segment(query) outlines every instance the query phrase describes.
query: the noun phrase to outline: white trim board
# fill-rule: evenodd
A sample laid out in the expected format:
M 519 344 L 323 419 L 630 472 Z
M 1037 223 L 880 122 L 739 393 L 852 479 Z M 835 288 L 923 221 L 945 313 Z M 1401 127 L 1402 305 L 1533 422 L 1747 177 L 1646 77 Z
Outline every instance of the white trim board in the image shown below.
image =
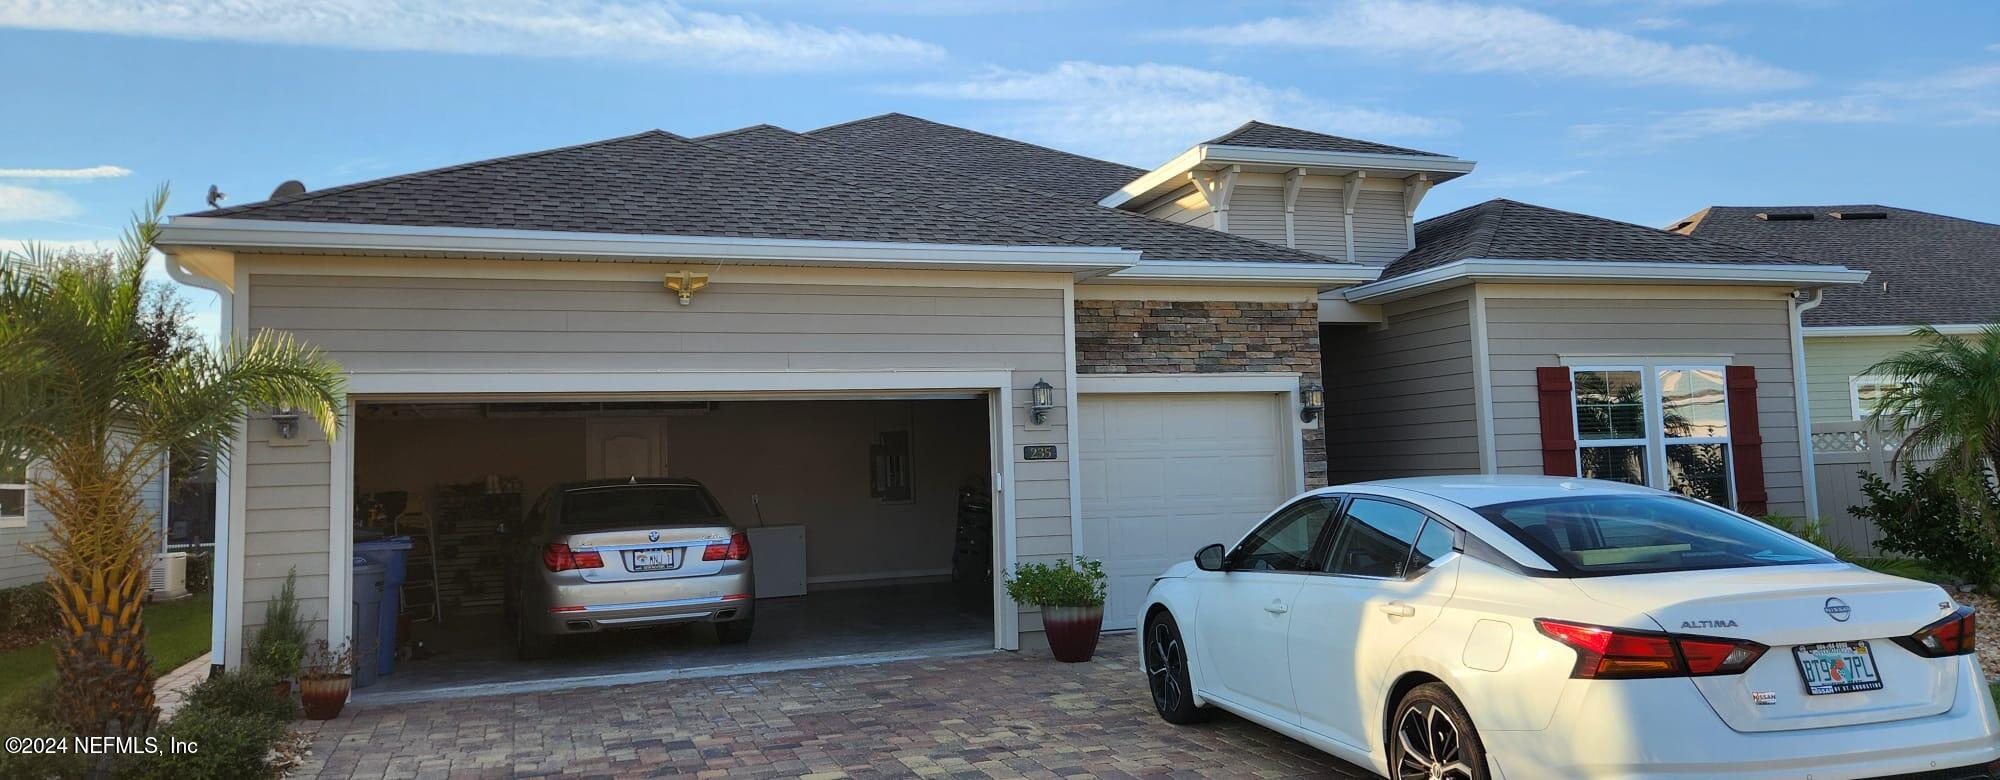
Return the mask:
M 1141 281 L 1155 283 L 1201 283 L 1231 282 L 1243 284 L 1314 285 L 1323 290 L 1374 281 L 1382 273 L 1379 267 L 1341 262 L 1312 263 L 1306 262 L 1290 263 L 1219 261 L 1142 261 L 1134 265 L 1080 283 Z
M 1802 328 L 1803 336 L 1809 338 L 1891 336 L 1910 336 L 1917 326 L 1911 325 L 1873 325 L 1871 326 L 1807 326 Z M 1931 326 L 1946 335 L 1976 335 L 1989 326 L 1977 324 L 1937 324 Z
M 987 390 L 1011 386 L 1011 370 L 972 369 L 962 370 L 872 371 L 655 371 L 639 370 L 618 372 L 531 371 L 505 372 L 481 371 L 412 371 L 350 372 L 348 390 L 351 395 L 433 394 L 459 396 L 570 394 L 585 396 L 607 394 L 623 395 L 705 393 L 728 395 L 752 393 Z
M 1301 375 L 1294 372 L 1271 372 L 1266 373 L 1198 374 L 1123 374 L 1109 375 L 1089 374 L 1079 375 L 1076 386 L 1079 394 L 1209 393 L 1258 392 L 1298 392 Z
M 1819 286 L 1865 282 L 1869 272 L 1828 265 L 1745 264 L 1624 261 L 1594 261 L 1468 258 L 1405 275 L 1348 288 L 1343 294 L 1348 301 L 1382 303 L 1415 296 L 1430 291 L 1472 282 L 1561 281 L 1587 283 L 1656 284 L 1763 284 L 1797 286 Z
M 1308 174 L 1337 175 L 1356 170 L 1442 174 L 1435 181 L 1444 181 L 1470 172 L 1477 166 L 1474 161 L 1442 156 L 1335 152 L 1216 144 L 1197 144 L 1099 201 L 1098 205 L 1114 208 L 1129 204 L 1164 187 L 1177 186 L 1190 172 L 1205 166 L 1245 165 L 1270 167 L 1274 173 L 1293 168 L 1308 168 Z

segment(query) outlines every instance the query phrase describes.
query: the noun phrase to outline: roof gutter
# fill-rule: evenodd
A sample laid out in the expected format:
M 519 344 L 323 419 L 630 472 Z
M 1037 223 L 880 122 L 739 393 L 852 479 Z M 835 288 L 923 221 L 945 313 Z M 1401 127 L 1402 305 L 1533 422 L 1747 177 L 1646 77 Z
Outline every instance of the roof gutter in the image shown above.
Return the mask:
M 1805 337 L 1907 336 L 1911 335 L 1918 325 L 1871 325 L 1867 326 L 1809 326 L 1802 328 Z M 1989 325 L 1979 324 L 1933 324 L 1929 326 L 1946 335 L 1976 335 Z
M 1090 280 L 1094 283 L 1112 283 L 1135 282 L 1175 284 L 1243 283 L 1272 286 L 1311 286 L 1323 291 L 1373 281 L 1379 277 L 1382 268 L 1350 263 L 1283 263 L 1240 261 L 1142 261 L 1137 264 Z
M 746 238 L 305 222 L 182 216 L 173 219 L 162 230 L 158 245 L 170 254 L 183 249 L 209 249 L 240 252 L 442 255 L 583 258 L 635 261 L 698 260 L 708 262 L 773 263 L 831 266 L 1068 272 L 1087 277 L 1131 267 L 1139 262 L 1139 251 L 1110 247 L 1068 246 L 1028 246 Z
M 1476 162 L 1453 157 L 1366 153 L 1352 153 L 1245 146 L 1198 144 L 1100 200 L 1098 205 L 1114 208 L 1119 207 L 1169 184 L 1180 184 L 1187 173 L 1203 165 L 1261 165 L 1282 168 L 1305 168 L 1344 172 L 1358 170 L 1438 174 L 1434 181 L 1443 181 L 1469 173 L 1476 167 Z
M 1471 258 L 1351 288 L 1343 293 L 1350 302 L 1384 303 L 1470 282 L 1661 284 L 1759 284 L 1811 287 L 1858 283 L 1866 280 L 1868 272 L 1835 265 L 1754 264 L 1742 263 L 1682 263 L 1631 261 L 1595 261 Z

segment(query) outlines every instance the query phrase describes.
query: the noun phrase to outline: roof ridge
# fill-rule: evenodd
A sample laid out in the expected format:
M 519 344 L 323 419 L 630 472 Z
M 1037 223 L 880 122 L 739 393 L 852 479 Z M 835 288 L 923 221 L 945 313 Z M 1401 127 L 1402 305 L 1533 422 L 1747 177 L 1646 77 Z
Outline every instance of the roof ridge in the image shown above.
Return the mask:
M 928 163 L 846 144 L 833 140 L 774 127 L 772 129 L 815 142 L 841 148 L 851 153 L 865 154 L 904 165 L 919 167 L 949 176 L 967 179 L 989 186 L 1004 188 L 1033 196 L 1055 198 L 1065 203 L 1083 206 L 1119 219 L 1136 220 L 1168 230 L 1200 231 L 1206 235 L 1251 242 L 1285 252 L 1309 255 L 1334 264 L 1349 265 L 1346 261 L 1275 244 L 1239 234 L 1198 226 L 1165 221 L 1121 209 L 1109 208 L 1081 198 L 1070 198 L 1038 189 L 933 165 Z M 932 201 L 923 199 L 924 203 L 935 205 Z
M 982 131 L 941 122 L 899 112 L 888 112 L 880 115 L 838 124 L 816 129 L 805 133 L 809 135 L 830 129 L 888 117 L 899 117 L 948 128 L 1006 142 L 1035 148 L 1088 161 L 1131 169 L 1143 175 L 1147 169 L 1081 154 Z
M 657 128 L 627 135 L 547 149 L 521 153 L 450 165 L 308 191 L 292 196 L 276 198 L 181 215 L 193 217 L 221 217 L 255 208 L 303 202 L 318 198 L 401 181 L 421 176 L 453 172 L 487 165 L 535 158 L 552 154 L 625 142 L 648 137 L 682 138 L 674 134 Z
M 699 136 L 688 137 L 687 140 L 698 142 L 704 142 L 708 140 L 744 133 L 760 129 L 775 129 L 787 132 L 794 132 L 785 128 L 769 123 L 758 123 L 753 125 L 721 131 Z
M 1505 203 L 1510 207 L 1521 207 L 1566 215 L 1608 225 L 1637 228 L 1677 239 L 1747 251 L 1785 261 L 1794 262 L 1816 263 L 1821 261 L 1809 260 L 1760 249 L 1683 234 L 1639 224 L 1503 198 L 1496 198 L 1489 202 Z

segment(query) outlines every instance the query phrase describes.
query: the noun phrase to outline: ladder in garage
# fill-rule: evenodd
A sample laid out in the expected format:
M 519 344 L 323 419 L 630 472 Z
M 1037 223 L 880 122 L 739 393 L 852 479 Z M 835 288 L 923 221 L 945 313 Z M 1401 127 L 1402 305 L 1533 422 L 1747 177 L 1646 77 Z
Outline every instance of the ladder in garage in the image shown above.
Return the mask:
M 441 622 L 441 612 L 435 540 L 431 518 L 423 512 L 410 512 L 398 516 L 395 522 L 397 534 L 411 536 L 412 548 L 406 561 L 406 578 L 400 590 L 402 608 L 412 622 Z

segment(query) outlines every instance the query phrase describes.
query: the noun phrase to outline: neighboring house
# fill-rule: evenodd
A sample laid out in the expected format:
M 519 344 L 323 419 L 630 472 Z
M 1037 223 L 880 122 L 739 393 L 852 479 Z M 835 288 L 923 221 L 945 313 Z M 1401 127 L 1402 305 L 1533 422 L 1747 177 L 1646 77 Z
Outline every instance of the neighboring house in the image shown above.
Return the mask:
M 47 565 L 25 548 L 29 545 L 44 543 L 49 539 L 48 526 L 50 518 L 46 509 L 36 501 L 25 470 L 17 469 L 10 472 L 0 466 L 0 588 L 10 588 L 42 582 L 47 572 Z M 167 478 L 164 472 L 143 488 L 142 499 L 145 513 L 160 519 L 160 528 L 165 528 Z
M 1205 543 L 1232 539 L 1289 495 L 1331 480 L 1448 472 L 1587 474 L 1667 486 L 1750 511 L 1805 513 L 1811 500 L 1799 444 L 1797 299 L 1865 276 L 1844 268 L 1501 200 L 1416 224 L 1410 219 L 1429 188 L 1473 171 L 1472 161 L 1254 122 L 1149 172 L 894 113 L 803 133 L 763 125 L 693 139 L 658 131 L 276 198 L 172 219 L 160 241 L 173 273 L 223 291 L 227 328 L 287 330 L 338 359 L 350 377 L 349 435 L 329 437 L 309 424 L 288 437 L 264 414 L 247 425 L 222 489 L 217 564 L 218 658 L 233 664 L 285 572 L 296 568 L 307 611 L 346 626 L 354 503 L 396 418 L 423 419 L 430 436 L 393 439 L 403 470 L 483 465 L 511 449 L 587 475 L 725 469 L 703 481 L 744 485 L 743 514 L 783 511 L 775 490 L 856 468 L 869 490 L 830 479 L 823 500 L 798 509 L 812 545 L 843 545 L 855 555 L 930 556 L 896 509 L 934 492 L 922 480 L 942 447 L 973 446 L 971 476 L 993 487 L 991 566 L 1081 554 L 1103 559 L 1112 579 L 1106 626 L 1129 629 L 1149 578 Z M 994 646 L 1013 649 L 1040 625 L 1037 610 L 1011 603 L 994 587 Z M 896 496 L 875 514 L 837 514 L 850 494 Z M 511 420 L 527 406 L 589 418 Z M 878 575 L 922 574 L 943 563 L 927 558 Z M 872 438 L 834 441 L 843 425 Z
M 1858 421 L 1867 416 L 1887 378 L 1870 375 L 1868 369 L 1879 361 L 1918 343 L 1907 334 L 1917 325 L 1931 325 L 1948 334 L 1970 334 L 2000 318 L 2000 225 L 1880 205 L 1834 205 L 1826 206 L 1714 206 L 1678 222 L 1671 230 L 1701 238 L 1870 271 L 1867 284 L 1830 289 L 1804 316 L 1811 416 L 1815 423 Z

